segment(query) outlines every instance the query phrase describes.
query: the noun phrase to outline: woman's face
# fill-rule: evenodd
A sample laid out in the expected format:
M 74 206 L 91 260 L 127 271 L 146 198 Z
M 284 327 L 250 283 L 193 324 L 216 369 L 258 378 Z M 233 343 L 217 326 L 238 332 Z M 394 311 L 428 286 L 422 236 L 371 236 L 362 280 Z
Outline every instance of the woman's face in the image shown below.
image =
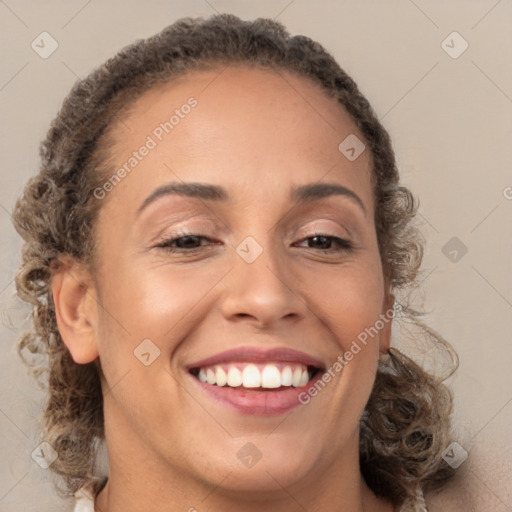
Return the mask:
M 102 207 L 98 220 L 97 320 L 94 338 L 105 378 L 104 387 L 107 440 L 112 465 L 144 467 L 163 476 L 170 472 L 227 489 L 267 491 L 295 485 L 354 466 L 358 456 L 358 421 L 372 389 L 379 354 L 389 343 L 389 308 L 374 223 L 369 150 L 355 145 L 353 136 L 364 139 L 345 110 L 313 84 L 294 75 L 241 67 L 190 73 L 178 81 L 145 92 L 114 131 L 117 144 L 111 149 L 113 168 L 104 181 L 124 166 L 111 183 L 96 193 Z M 319 368 L 310 384 L 303 384 L 312 373 L 302 375 L 308 366 Z M 323 371 L 330 370 L 331 379 L 322 380 Z M 170 189 L 190 185 L 179 193 Z

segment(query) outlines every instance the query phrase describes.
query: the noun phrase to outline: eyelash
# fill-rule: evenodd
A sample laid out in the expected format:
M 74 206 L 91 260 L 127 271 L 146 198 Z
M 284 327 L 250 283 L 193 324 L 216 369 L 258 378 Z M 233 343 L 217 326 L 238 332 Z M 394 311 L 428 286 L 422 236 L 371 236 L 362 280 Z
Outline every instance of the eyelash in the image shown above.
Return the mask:
M 199 239 L 203 239 L 211 242 L 212 240 L 208 237 L 204 235 L 191 233 L 175 233 L 174 238 L 165 239 L 155 247 L 160 248 L 167 252 L 176 253 L 193 253 L 203 248 L 204 246 L 189 248 L 181 248 L 172 246 L 171 244 L 184 238 L 193 237 Z M 319 237 L 333 241 L 338 245 L 338 249 L 319 249 L 322 253 L 341 252 L 347 252 L 352 251 L 354 247 L 350 241 L 341 238 L 320 233 L 314 233 L 316 234 L 304 238 L 300 241 L 302 242 Z M 309 249 L 315 249 L 312 247 L 306 247 Z

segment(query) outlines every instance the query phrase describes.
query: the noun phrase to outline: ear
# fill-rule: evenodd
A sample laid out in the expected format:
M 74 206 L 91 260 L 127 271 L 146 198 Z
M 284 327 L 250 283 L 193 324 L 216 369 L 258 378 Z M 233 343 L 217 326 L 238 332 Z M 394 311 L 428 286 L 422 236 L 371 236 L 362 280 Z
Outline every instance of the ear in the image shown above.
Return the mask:
M 51 286 L 55 308 L 56 318 L 59 332 L 75 363 L 84 364 L 94 361 L 98 356 L 96 337 L 98 318 L 98 309 L 97 294 L 93 279 L 81 263 L 67 258 L 59 258 L 52 277 Z
M 386 354 L 390 348 L 391 340 L 391 335 L 392 323 L 394 311 L 394 303 L 395 299 L 394 295 L 388 292 L 385 297 L 383 302 L 382 319 L 383 317 L 384 326 L 380 332 L 379 339 L 379 352 L 382 354 Z

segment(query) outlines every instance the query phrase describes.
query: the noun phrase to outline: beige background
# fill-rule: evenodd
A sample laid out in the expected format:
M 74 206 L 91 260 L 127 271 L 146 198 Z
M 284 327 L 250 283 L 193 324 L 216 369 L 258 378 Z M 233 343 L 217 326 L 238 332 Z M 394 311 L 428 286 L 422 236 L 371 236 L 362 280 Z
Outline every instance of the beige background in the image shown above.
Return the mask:
M 512 65 L 512 4 L 511 0 L 389 1 L 308 1 L 300 0 L 248 1 L 218 0 L 122 2 L 118 1 L 0 1 L 1 74 L 0 79 L 1 128 L 0 209 L 1 250 L 0 259 L 0 309 L 2 318 L 0 353 L 0 511 L 70 510 L 71 505 L 55 498 L 48 471 L 40 468 L 29 456 L 38 444 L 37 419 L 44 397 L 35 387 L 17 357 L 14 342 L 26 323 L 28 309 L 14 298 L 13 274 L 18 264 L 20 243 L 8 215 L 27 178 L 38 170 L 38 146 L 58 108 L 73 83 L 134 39 L 152 35 L 181 16 L 208 16 L 216 12 L 231 12 L 244 18 L 271 17 L 283 22 L 292 34 L 305 34 L 322 43 L 362 88 L 391 135 L 404 180 L 420 198 L 424 233 L 428 241 L 420 299 L 429 313 L 425 320 L 451 342 L 460 355 L 460 370 L 449 382 L 455 392 L 457 440 L 470 456 L 458 469 L 464 478 L 457 491 L 446 491 L 432 502 L 445 504 L 433 510 L 512 511 L 512 338 L 512 228 Z M 29 45 L 44 30 L 59 42 L 57 51 L 44 60 Z M 444 51 L 440 43 L 455 30 L 468 42 L 469 48 L 455 60 Z M 454 236 L 469 250 L 458 262 L 452 262 L 443 252 L 443 247 Z

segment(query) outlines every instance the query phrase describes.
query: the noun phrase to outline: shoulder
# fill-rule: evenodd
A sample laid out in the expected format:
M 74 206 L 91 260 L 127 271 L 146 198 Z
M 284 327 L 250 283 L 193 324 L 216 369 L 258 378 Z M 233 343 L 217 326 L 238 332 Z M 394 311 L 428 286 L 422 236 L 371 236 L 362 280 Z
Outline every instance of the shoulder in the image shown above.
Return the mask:
M 104 477 L 93 477 L 74 494 L 75 498 L 75 504 L 72 512 L 94 512 L 94 501 L 96 496 L 104 487 L 109 477 Z
M 422 490 L 418 487 L 411 496 L 411 497 L 406 500 L 398 510 L 398 512 L 429 512 L 429 509 L 427 507 Z
M 94 512 L 94 497 L 84 492 L 83 493 L 81 488 L 75 495 L 76 500 L 74 505 L 73 512 Z

